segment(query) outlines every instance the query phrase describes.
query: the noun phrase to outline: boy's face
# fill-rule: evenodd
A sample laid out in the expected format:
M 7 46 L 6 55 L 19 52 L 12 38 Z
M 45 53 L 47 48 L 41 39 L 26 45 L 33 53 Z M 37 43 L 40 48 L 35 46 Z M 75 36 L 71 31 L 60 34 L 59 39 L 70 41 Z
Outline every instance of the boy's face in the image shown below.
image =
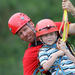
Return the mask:
M 34 34 L 31 28 L 30 28 L 26 25 L 22 27 L 17 33 L 20 38 L 21 39 L 27 42 L 33 42 L 34 40 Z M 32 21 L 28 22 L 30 23 L 33 28 L 34 28 L 34 23 L 33 25 Z
M 57 39 L 57 35 L 56 32 L 51 32 L 53 33 L 43 35 L 41 38 L 45 44 L 50 45 L 54 44 Z

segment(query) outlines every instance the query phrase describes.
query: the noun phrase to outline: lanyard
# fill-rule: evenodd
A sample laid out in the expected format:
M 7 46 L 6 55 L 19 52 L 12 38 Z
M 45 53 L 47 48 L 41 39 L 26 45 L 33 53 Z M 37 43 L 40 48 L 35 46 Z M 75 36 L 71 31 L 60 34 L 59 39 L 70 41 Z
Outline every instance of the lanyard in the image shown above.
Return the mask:
M 62 38 L 62 39 L 65 43 L 66 39 L 67 41 L 69 29 L 68 17 L 67 10 L 64 10 L 62 23 L 59 30 L 59 33 Z M 61 35 L 63 24 L 64 26 L 64 27 L 62 35 Z
M 63 32 L 62 39 L 65 43 L 66 39 L 67 41 L 69 29 L 68 17 L 67 10 L 64 10 L 63 19 L 64 24 L 64 28 Z

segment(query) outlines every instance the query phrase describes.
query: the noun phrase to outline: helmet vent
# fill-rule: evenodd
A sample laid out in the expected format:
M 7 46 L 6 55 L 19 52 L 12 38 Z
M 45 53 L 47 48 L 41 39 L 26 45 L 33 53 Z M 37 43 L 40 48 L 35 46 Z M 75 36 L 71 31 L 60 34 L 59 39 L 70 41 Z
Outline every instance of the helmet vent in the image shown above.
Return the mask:
M 24 20 L 24 17 L 21 17 L 22 20 Z
M 10 31 L 13 29 L 9 28 Z

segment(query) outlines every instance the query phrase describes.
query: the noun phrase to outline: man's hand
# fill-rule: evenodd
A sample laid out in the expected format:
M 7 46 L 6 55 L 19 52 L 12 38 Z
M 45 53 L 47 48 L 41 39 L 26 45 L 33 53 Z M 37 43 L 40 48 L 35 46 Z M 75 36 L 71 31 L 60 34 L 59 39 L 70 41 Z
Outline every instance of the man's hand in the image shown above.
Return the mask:
M 71 0 L 62 0 L 62 7 L 63 11 L 65 8 L 67 11 L 72 13 L 74 8 L 74 7 L 70 1 Z

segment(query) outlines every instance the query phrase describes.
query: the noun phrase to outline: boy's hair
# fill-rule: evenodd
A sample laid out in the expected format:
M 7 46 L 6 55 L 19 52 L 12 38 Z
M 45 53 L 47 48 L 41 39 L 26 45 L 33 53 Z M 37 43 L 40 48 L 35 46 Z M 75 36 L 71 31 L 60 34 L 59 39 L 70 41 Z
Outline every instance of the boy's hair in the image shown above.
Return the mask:
M 75 49 L 73 45 L 69 42 L 67 40 L 66 44 L 69 49 L 69 50 L 74 57 L 75 55 Z

